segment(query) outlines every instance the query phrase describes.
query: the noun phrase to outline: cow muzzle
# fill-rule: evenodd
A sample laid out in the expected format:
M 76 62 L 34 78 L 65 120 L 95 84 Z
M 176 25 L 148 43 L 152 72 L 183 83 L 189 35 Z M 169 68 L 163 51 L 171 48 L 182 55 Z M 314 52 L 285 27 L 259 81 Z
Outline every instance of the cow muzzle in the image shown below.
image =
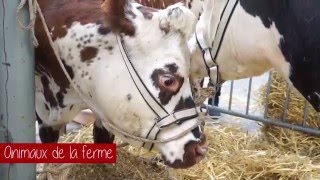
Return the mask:
M 188 168 L 200 162 L 205 156 L 208 150 L 208 145 L 207 143 L 205 134 L 201 134 L 201 136 L 200 141 L 191 141 L 186 144 L 184 150 L 183 160 L 176 160 L 172 163 L 166 160 L 164 156 L 163 157 L 165 164 L 173 168 L 178 168 L 182 169 L 184 168 Z

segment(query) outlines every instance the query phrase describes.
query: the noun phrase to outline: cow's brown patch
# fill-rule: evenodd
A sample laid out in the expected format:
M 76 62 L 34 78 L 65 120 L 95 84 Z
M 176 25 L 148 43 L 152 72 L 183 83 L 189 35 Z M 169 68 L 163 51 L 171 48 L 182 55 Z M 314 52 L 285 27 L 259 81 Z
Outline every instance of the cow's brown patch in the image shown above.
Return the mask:
M 94 143 L 113 143 L 115 136 L 102 126 L 98 121 L 100 121 L 101 120 L 96 120 L 93 127 L 93 137 Z
M 172 64 L 166 64 L 165 67 L 170 71 L 168 72 L 175 73 L 176 73 L 178 69 L 178 66 L 174 63 L 170 63 Z
M 159 9 L 163 9 L 169 6 L 170 5 L 174 4 L 178 2 L 182 2 L 185 3 L 185 0 L 135 0 L 139 3 L 145 6 L 151 7 Z
M 64 25 L 63 27 L 59 27 L 53 30 L 52 33 L 52 40 L 54 41 L 59 38 L 62 38 L 66 36 L 68 31 L 67 30 L 67 29 Z
M 110 28 L 114 31 L 118 33 L 123 33 L 130 36 L 134 36 L 135 32 L 135 28 L 132 22 L 127 18 L 125 14 L 127 9 L 130 9 L 127 0 L 119 0 L 115 1 L 104 1 L 102 5 L 101 6 L 102 10 L 105 12 L 107 21 L 110 26 Z
M 59 107 L 63 108 L 66 107 L 63 103 L 64 95 L 60 90 L 56 95 L 58 101 Z
M 62 62 L 67 72 L 71 79 L 75 78 L 74 77 L 74 73 L 72 67 L 67 65 L 65 62 L 66 61 L 62 59 Z M 70 59 L 73 59 L 72 55 L 71 57 L 70 55 Z
M 71 0 L 67 1 L 55 0 L 43 0 L 38 2 L 41 8 L 49 28 L 50 29 L 53 27 L 66 27 L 67 29 L 75 22 L 79 22 L 84 25 L 84 24 L 100 22 L 105 22 L 104 14 L 100 7 L 102 1 L 96 0 L 91 0 L 87 1 L 79 0 Z
M 160 90 L 158 97 L 160 100 L 161 104 L 165 105 L 168 104 L 172 97 L 173 96 L 177 94 L 180 90 L 183 84 L 184 80 L 184 78 L 178 74 L 177 73 L 178 67 L 174 64 L 167 64 L 165 67 L 165 69 L 155 69 L 152 74 L 151 77 L 152 81 L 153 79 L 153 84 L 156 88 Z M 174 91 L 171 90 L 161 85 L 160 81 L 160 77 L 165 74 L 169 74 L 174 76 L 178 84 L 178 88 Z
M 88 61 L 96 57 L 97 53 L 98 53 L 98 49 L 95 47 L 88 46 L 90 47 L 86 47 L 80 51 L 80 53 L 81 61 L 84 62 Z
M 37 112 L 35 112 L 36 116 L 36 120 L 38 121 L 39 125 L 43 124 L 43 122 L 39 116 Z
M 152 19 L 153 15 L 153 12 L 157 12 L 159 10 L 150 7 L 144 6 L 139 6 L 137 9 L 142 13 L 145 19 L 150 19 L 148 20 Z
M 59 136 L 59 130 L 54 130 L 52 127 L 42 126 L 39 129 L 39 136 L 42 143 L 54 143 L 58 142 Z
M 50 106 L 50 107 L 54 108 L 58 106 L 58 103 L 51 89 L 50 88 L 49 83 L 50 83 L 46 75 L 42 75 L 41 77 L 41 81 L 43 86 L 43 92 L 46 102 L 49 102 Z
M 98 33 L 102 35 L 105 35 L 111 32 L 111 29 L 107 27 L 101 26 L 98 28 Z
M 192 8 L 192 4 L 193 0 L 190 0 L 188 4 L 188 8 L 191 9 Z
M 45 103 L 44 102 L 45 109 L 48 110 L 49 110 L 49 108 L 47 104 Z
M 130 93 L 128 94 L 127 94 L 126 98 L 129 102 L 132 98 L 132 95 Z
M 195 107 L 195 104 L 192 98 L 193 97 L 189 97 L 185 99 L 184 99 L 181 97 L 178 103 L 175 107 L 174 110 L 175 112 L 181 110 Z
M 112 51 L 113 49 L 113 47 L 111 46 L 109 46 L 105 49 L 109 49 L 107 50 Z

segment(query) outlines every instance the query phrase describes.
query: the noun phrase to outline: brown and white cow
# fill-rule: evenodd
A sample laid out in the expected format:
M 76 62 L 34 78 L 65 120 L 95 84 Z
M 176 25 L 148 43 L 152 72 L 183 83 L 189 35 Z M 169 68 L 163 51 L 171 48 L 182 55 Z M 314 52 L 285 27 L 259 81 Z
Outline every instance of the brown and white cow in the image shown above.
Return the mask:
M 212 47 L 220 20 L 227 3 L 234 0 L 206 0 L 203 8 L 203 12 L 197 25 L 195 34 L 188 43 L 191 51 L 191 77 L 193 81 L 196 81 L 210 75 L 213 84 L 216 84 L 217 76 L 219 73 L 221 82 L 229 80 L 235 80 L 259 75 L 273 68 L 282 73 L 289 83 L 293 85 L 311 104 L 315 110 L 320 111 L 320 21 L 320 1 L 318 0 L 253 0 L 240 0 L 236 1 L 229 23 L 224 34 L 219 53 L 213 58 L 219 67 L 219 71 L 214 67 L 209 74 L 205 65 L 203 54 L 196 39 L 196 35 L 203 48 Z
M 36 57 L 36 115 L 40 125 L 39 133 L 42 142 L 58 142 L 59 129 L 72 120 L 79 111 L 90 107 L 102 120 L 95 123 L 94 134 L 96 142 L 112 142 L 114 137 L 105 130 L 106 121 L 109 121 L 124 132 L 140 137 L 146 137 L 149 132 L 156 124 L 157 114 L 148 104 L 133 82 L 125 64 L 117 42 L 116 35 L 123 38 L 128 56 L 146 88 L 156 101 L 171 117 L 172 113 L 194 108 L 189 80 L 189 52 L 187 48 L 187 40 L 191 34 L 196 19 L 192 12 L 180 4 L 175 4 L 165 9 L 161 10 L 146 7 L 136 3 L 130 3 L 125 0 L 105 0 L 101 7 L 101 0 L 40 0 L 38 2 L 48 25 L 55 48 L 76 88 L 81 92 L 81 97 L 67 79 L 60 66 L 49 43 L 42 25 L 38 18 L 36 22 L 36 33 L 40 46 L 35 49 Z M 183 168 L 189 167 L 200 161 L 204 157 L 207 148 L 204 135 L 199 126 L 177 139 L 164 143 L 157 143 L 152 147 L 161 153 L 165 161 L 170 167 Z M 156 139 L 167 139 L 180 134 L 188 129 L 191 125 L 199 122 L 195 115 L 184 119 L 160 130 Z M 123 140 L 135 146 L 142 146 L 143 142 L 137 141 L 121 134 L 116 134 Z

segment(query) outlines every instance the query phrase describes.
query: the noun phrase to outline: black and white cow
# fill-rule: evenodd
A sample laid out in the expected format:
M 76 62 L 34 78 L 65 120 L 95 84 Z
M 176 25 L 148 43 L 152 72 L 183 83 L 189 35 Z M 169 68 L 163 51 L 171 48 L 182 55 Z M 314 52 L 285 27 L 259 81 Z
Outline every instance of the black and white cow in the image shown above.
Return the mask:
M 222 81 L 240 79 L 259 75 L 273 68 L 282 73 L 289 83 L 293 85 L 311 104 L 319 113 L 320 109 L 320 0 L 240 0 L 235 8 L 226 30 L 216 62 L 219 67 L 219 73 Z M 203 37 L 200 42 L 211 48 L 218 25 L 220 21 L 220 17 L 228 0 L 205 0 L 205 4 L 203 7 L 203 14 L 201 15 L 196 28 L 197 37 Z M 188 43 L 192 54 L 191 61 L 191 75 L 193 82 L 209 75 L 203 60 L 203 55 L 196 40 L 196 35 Z M 214 70 L 210 75 L 214 85 L 216 84 L 217 74 Z
M 40 137 L 43 142 L 58 142 L 59 129 L 72 120 L 77 113 L 83 109 L 90 108 L 100 117 L 101 121 L 96 122 L 94 128 L 94 138 L 96 142 L 112 142 L 114 137 L 103 128 L 110 123 L 125 132 L 138 137 L 148 137 L 149 131 L 157 126 L 158 112 L 154 110 L 140 90 L 132 79 L 132 74 L 129 74 L 128 67 L 124 62 L 124 55 L 121 51 L 118 39 L 122 36 L 126 49 L 126 53 L 134 67 L 149 95 L 154 97 L 152 102 L 161 108 L 161 112 L 167 112 L 169 118 L 176 118 L 176 113 L 189 109 L 196 109 L 192 97 L 189 79 L 190 58 L 187 46 L 187 39 L 192 33 L 196 18 L 189 10 L 180 4 L 175 4 L 165 9 L 161 10 L 146 7 L 136 3 L 130 3 L 126 0 L 105 0 L 101 7 L 101 0 L 42 0 L 38 2 L 44 15 L 57 51 L 72 81 L 73 85 L 67 79 L 60 66 L 49 42 L 40 20 L 36 20 L 36 35 L 41 45 L 35 49 L 36 63 L 36 113 L 40 126 Z M 157 139 L 169 139 L 187 131 L 187 133 L 178 138 L 166 143 L 157 143 L 152 147 L 161 153 L 167 165 L 177 168 L 186 168 L 198 163 L 206 153 L 207 147 L 205 137 L 199 126 L 190 130 L 191 125 L 197 125 L 198 121 L 195 113 L 190 116 L 186 116 L 179 121 L 162 128 L 156 135 Z M 120 133 L 114 132 L 123 140 L 140 147 L 142 142 L 134 140 Z M 78 95 L 77 89 L 82 95 Z

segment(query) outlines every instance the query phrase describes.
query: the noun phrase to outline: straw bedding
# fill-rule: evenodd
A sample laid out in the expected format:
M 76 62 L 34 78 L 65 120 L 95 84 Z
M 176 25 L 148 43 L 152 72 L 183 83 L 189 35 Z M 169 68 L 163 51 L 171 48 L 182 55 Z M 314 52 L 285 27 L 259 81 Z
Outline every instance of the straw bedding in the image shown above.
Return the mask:
M 287 96 L 286 92 L 287 84 L 283 77 L 277 72 L 273 72 L 271 79 L 272 80 L 270 92 L 268 96 L 269 99 L 268 104 L 269 109 L 268 116 L 275 119 L 282 119 L 284 112 L 285 101 Z M 290 120 L 290 122 L 297 124 L 302 124 L 303 122 L 304 111 L 305 99 L 298 91 L 291 87 L 291 90 L 288 95 L 289 95 L 289 104 L 287 116 L 286 118 Z M 318 114 L 308 102 L 308 112 L 306 124 L 308 126 L 320 129 L 320 121 L 319 112 Z M 260 102 L 263 106 L 266 101 L 266 85 L 260 89 Z
M 284 151 L 282 147 L 278 147 L 279 144 L 269 143 L 260 137 L 248 134 L 240 129 L 233 127 L 212 127 L 206 127 L 210 148 L 206 157 L 200 164 L 189 169 L 183 170 L 176 170 L 166 167 L 160 162 L 156 161 L 157 154 L 152 152 L 148 152 L 140 148 L 134 148 L 130 146 L 123 148 L 119 148 L 117 152 L 117 165 L 103 164 L 90 165 L 84 164 L 80 165 L 56 164 L 46 164 L 38 179 L 42 179 L 50 177 L 53 179 L 146 179 L 183 179 L 187 180 L 192 179 L 270 179 L 320 179 L 320 165 L 315 164 L 312 158 L 288 151 Z M 78 133 L 65 135 L 63 142 L 92 142 L 92 126 L 81 129 Z
M 271 79 L 272 80 L 268 103 L 269 110 L 268 111 L 267 116 L 273 119 L 282 119 L 284 112 L 285 101 L 288 94 L 289 96 L 289 103 L 287 115 L 286 120 L 292 124 L 296 124 L 303 125 L 305 99 L 297 90 L 293 89 L 287 94 L 286 89 L 287 87 L 286 82 L 282 76 L 278 72 L 273 72 Z M 297 154 L 310 157 L 314 162 L 319 163 L 320 161 L 320 138 L 311 136 L 304 133 L 299 132 L 272 126 L 264 125 L 262 129 L 268 141 L 281 149 L 281 151 L 286 151 L 292 153 L 297 153 Z M 305 125 L 316 129 L 320 129 L 320 115 L 312 107 L 308 102 L 307 104 L 308 108 L 307 115 L 307 119 Z M 260 89 L 260 104 L 264 105 L 266 101 L 266 85 Z

